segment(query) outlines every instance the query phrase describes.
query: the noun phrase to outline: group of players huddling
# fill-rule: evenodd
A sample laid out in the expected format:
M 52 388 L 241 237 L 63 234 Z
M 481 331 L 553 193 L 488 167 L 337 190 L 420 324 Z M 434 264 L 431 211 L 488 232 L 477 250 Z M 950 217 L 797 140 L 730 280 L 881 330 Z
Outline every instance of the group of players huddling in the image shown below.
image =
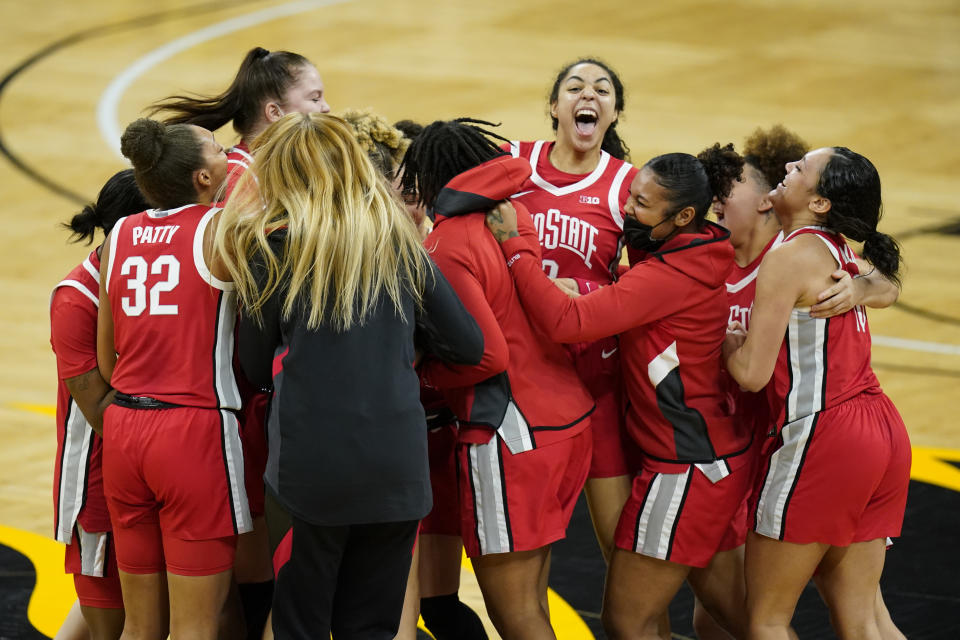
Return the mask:
M 842 146 L 813 149 L 780 125 L 753 133 L 741 151 L 718 143 L 698 154 L 668 153 L 634 166 L 615 126 L 625 107 L 622 81 L 605 62 L 581 58 L 558 72 L 548 100 L 555 139 L 518 143 L 498 136 L 490 123 L 463 117 L 422 126 L 358 110 L 331 116 L 319 71 L 300 54 L 254 48 L 221 96 L 170 96 L 125 129 L 120 147 L 133 166 L 109 179 L 96 201 L 66 224 L 80 240 L 105 240 L 53 290 L 50 331 L 59 374 L 55 525 L 79 599 L 58 638 L 415 638 L 418 613 L 437 640 L 487 638 L 477 614 L 458 599 L 461 549 L 470 557 L 490 620 L 505 640 L 554 638 L 546 599 L 551 543 L 563 538 L 578 496 L 584 490 L 607 571 L 601 621 L 610 638 L 670 638 L 667 607 L 685 579 L 697 596 L 694 620 L 698 638 L 792 638 L 792 614 L 805 584 L 814 579 L 840 638 L 900 638 L 878 589 L 888 538 L 900 535 L 909 478 L 910 448 L 905 426 L 870 368 L 870 336 L 864 306 L 887 307 L 899 296 L 899 247 L 876 228 L 881 214 L 880 176 L 868 159 Z M 229 122 L 241 139 L 226 151 L 211 133 Z M 862 258 L 848 247 L 847 238 L 862 243 Z

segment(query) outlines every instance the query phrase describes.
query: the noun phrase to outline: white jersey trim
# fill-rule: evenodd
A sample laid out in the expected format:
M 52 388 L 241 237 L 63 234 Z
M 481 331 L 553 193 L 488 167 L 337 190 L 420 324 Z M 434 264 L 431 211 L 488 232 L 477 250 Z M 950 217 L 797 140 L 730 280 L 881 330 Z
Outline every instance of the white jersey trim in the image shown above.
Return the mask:
M 93 266 L 88 256 L 82 263 L 83 268 L 99 283 L 100 278 L 100 274 L 98 269 Z
M 99 309 L 99 298 L 91 292 L 84 284 L 74 280 L 64 280 L 56 285 L 55 289 L 61 287 L 70 287 L 75 289 L 82 293 L 86 297 Z
M 759 264 L 752 272 L 736 283 L 726 283 L 726 289 L 728 293 L 735 293 L 746 287 L 756 279 L 760 266 Z M 768 250 L 770 251 L 776 248 L 784 242 L 784 235 L 782 230 L 779 232 Z
M 529 161 L 532 168 L 531 181 L 542 189 L 555 196 L 563 196 L 586 188 L 598 181 L 605 171 L 611 157 L 607 152 L 601 151 L 600 159 L 594 171 L 576 183 L 562 187 L 558 187 L 548 182 L 537 173 L 537 166 L 541 152 L 547 141 L 536 141 Z
M 164 210 L 154 209 L 150 209 L 145 212 L 148 217 L 155 219 L 163 218 L 178 213 L 187 208 L 196 205 L 192 204 L 188 204 L 177 208 Z
M 93 432 L 79 408 L 71 397 L 69 401 L 64 433 L 64 441 L 61 460 L 57 509 L 58 513 L 57 530 L 54 535 L 58 541 L 67 544 L 71 542 L 73 528 L 85 501 L 84 493 L 87 485 L 88 461 Z
M 194 238 L 193 249 L 195 267 L 203 280 L 215 288 L 224 291 L 234 291 L 234 285 L 232 282 L 219 280 L 210 271 L 205 261 L 203 253 L 203 241 L 206 228 L 213 216 L 219 212 L 220 208 L 211 208 L 201 219 L 197 227 Z
M 608 204 L 612 218 L 620 229 L 623 229 L 624 222 L 620 207 L 620 201 L 619 197 L 622 184 L 626 176 L 633 167 L 630 163 L 624 162 L 616 174 L 609 190 L 608 195 Z
M 107 271 L 105 283 L 108 294 L 112 278 L 112 272 L 115 261 L 114 256 L 116 255 L 117 243 L 121 228 L 128 217 L 123 217 L 116 222 L 110 234 L 110 255 L 107 267 Z

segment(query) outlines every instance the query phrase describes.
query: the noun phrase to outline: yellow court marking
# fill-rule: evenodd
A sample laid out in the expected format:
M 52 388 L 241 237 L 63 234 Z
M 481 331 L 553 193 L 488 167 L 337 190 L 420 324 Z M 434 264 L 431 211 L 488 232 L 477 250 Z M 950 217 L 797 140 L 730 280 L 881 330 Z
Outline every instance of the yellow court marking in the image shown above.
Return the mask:
M 912 450 L 912 457 L 911 478 L 917 480 L 943 487 L 960 493 L 960 468 L 945 461 L 960 462 L 960 451 L 956 450 L 914 446 Z
M 33 564 L 36 575 L 36 584 L 30 599 L 27 612 L 29 622 L 40 632 L 51 638 L 55 635 L 76 599 L 76 595 L 72 576 L 64 573 L 64 545 L 52 539 L 32 533 L 0 525 L 0 543 L 17 551 L 27 557 Z
M 558 640 L 591 640 L 595 638 L 590 629 L 579 615 L 563 598 L 552 589 L 548 589 L 548 600 L 550 623 L 554 630 Z M 461 563 L 462 569 L 473 573 L 472 564 L 464 552 Z
M 54 417 L 56 416 L 56 407 L 52 405 L 41 405 L 17 402 L 9 403 L 10 407 L 31 413 L 35 413 L 47 416 Z

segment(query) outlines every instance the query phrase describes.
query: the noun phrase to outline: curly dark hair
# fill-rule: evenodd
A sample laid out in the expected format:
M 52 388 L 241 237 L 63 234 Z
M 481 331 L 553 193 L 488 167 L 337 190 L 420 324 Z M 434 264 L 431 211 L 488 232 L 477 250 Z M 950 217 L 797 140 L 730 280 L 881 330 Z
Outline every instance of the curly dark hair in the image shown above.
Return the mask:
M 745 162 L 754 170 L 754 176 L 769 190 L 782 181 L 786 174 L 785 163 L 801 159 L 810 148 L 803 139 L 780 124 L 776 124 L 768 129 L 757 128 L 746 140 L 743 154 Z

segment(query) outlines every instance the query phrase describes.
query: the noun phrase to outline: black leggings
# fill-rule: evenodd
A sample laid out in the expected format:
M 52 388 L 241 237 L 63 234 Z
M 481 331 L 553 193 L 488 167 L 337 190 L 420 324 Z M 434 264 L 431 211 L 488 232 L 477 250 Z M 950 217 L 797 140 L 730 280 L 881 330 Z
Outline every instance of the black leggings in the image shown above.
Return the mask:
M 280 569 L 275 588 L 273 607 L 273 628 L 276 640 L 327 638 L 331 632 L 335 640 L 359 639 L 372 640 L 391 640 L 398 631 L 418 521 L 338 526 L 320 526 L 311 524 L 292 516 L 293 537 L 290 561 Z

